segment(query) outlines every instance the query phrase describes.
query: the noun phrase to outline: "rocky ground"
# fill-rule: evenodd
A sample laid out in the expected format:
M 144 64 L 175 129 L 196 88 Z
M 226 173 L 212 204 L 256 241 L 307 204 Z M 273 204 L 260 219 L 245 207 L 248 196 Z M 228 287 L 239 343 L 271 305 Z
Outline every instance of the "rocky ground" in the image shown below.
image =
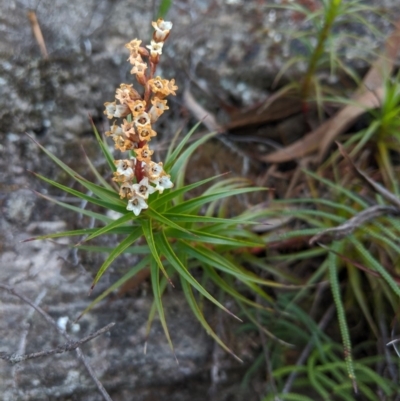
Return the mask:
M 85 344 L 81 349 L 113 400 L 205 400 L 257 400 L 263 392 L 261 377 L 245 389 L 240 387 L 242 377 L 255 357 L 256 340 L 234 337 L 229 340 L 245 362 L 242 366 L 219 350 L 194 319 L 178 290 L 168 292 L 165 298 L 167 314 L 179 364 L 175 362 L 160 326 L 155 322 L 144 356 L 145 327 L 152 297 L 145 282 L 133 293 L 100 304 L 76 324 L 72 322 L 89 303 L 88 290 L 102 256 L 81 254 L 69 249 L 69 240 L 54 242 L 20 242 L 34 235 L 85 226 L 88 222 L 37 196 L 32 190 L 58 197 L 64 196 L 30 174 L 29 170 L 72 185 L 28 137 L 28 133 L 83 175 L 87 171 L 81 145 L 96 163 L 101 164 L 88 118 L 89 113 L 102 131 L 107 123 L 103 114 L 103 102 L 113 100 L 115 88 L 130 79 L 125 43 L 136 37 L 148 39 L 151 33 L 151 22 L 158 3 L 133 0 L 74 0 L 12 1 L 0 0 L 0 170 L 0 285 L 0 352 L 24 354 L 63 345 L 66 340 L 30 306 L 6 289 L 11 287 L 42 308 L 76 340 L 113 322 L 117 323 L 109 332 Z M 180 92 L 159 127 L 158 145 L 161 149 L 178 128 L 188 129 L 194 122 L 182 97 L 185 88 L 190 90 L 198 103 L 212 112 L 221 125 L 229 120 L 229 111 L 240 109 L 261 101 L 269 95 L 273 78 L 293 52 L 300 51 L 290 40 L 290 31 L 303 26 L 304 21 L 292 13 L 272 7 L 280 2 L 257 0 L 175 0 L 168 15 L 174 26 L 163 55 L 160 72 L 164 77 L 176 79 Z M 12 365 L 0 359 L 0 392 L 2 400 L 103 400 L 75 351 Z M 361 55 L 368 43 L 368 50 L 378 49 L 390 27 L 386 19 L 377 15 L 369 15 L 370 22 L 383 33 L 382 37 L 365 35 L 360 47 L 350 47 L 346 56 L 351 59 Z M 135 261 L 126 257 L 104 277 L 98 291 L 115 281 L 123 270 Z M 41 51 L 28 18 L 28 11 L 34 11 L 41 27 L 48 56 Z M 232 146 L 217 143 L 214 157 L 223 159 L 238 146 L 233 142 Z M 386 15 L 399 13 L 396 1 L 379 1 L 380 9 Z M 221 322 L 227 331 L 236 330 L 228 318 L 209 310 L 210 318 Z M 246 170 L 246 161 L 231 155 L 227 162 L 229 169 Z M 256 163 L 255 174 L 261 174 L 266 165 Z M 308 7 L 317 6 L 317 1 L 301 1 Z M 197 158 L 198 168 L 204 168 L 205 160 Z M 304 66 L 300 65 L 291 73 L 299 74 Z M 210 176 L 216 168 L 214 164 L 209 169 Z

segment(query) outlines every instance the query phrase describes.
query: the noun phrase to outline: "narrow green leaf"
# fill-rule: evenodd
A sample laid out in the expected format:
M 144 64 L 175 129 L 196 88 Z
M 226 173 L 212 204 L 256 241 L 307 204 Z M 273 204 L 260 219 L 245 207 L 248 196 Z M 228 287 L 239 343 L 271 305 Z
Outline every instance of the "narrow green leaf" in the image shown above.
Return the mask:
M 154 298 L 149 312 L 149 314 L 148 319 L 146 325 L 145 341 L 144 352 L 146 355 L 147 347 L 147 343 L 150 333 L 152 324 L 155 317 L 156 311 L 157 313 L 157 306 L 156 301 Z M 162 296 L 167 286 L 168 282 L 169 281 L 163 275 L 160 279 L 160 294 L 162 298 Z M 173 270 L 171 266 L 170 266 L 166 269 L 168 274 L 168 275 L 172 276 L 173 272 Z
M 88 237 L 83 240 L 82 243 L 90 240 L 94 238 L 109 232 L 114 229 L 122 225 L 124 225 L 128 222 L 134 219 L 134 217 L 133 213 L 128 212 L 117 219 L 106 225 L 106 226 L 99 229 Z
M 98 271 L 92 285 L 91 289 L 93 289 L 95 285 L 107 269 L 116 258 L 120 255 L 139 238 L 143 233 L 141 227 L 133 229 L 130 235 L 129 235 L 112 251 Z
M 193 152 L 201 145 L 217 134 L 215 132 L 203 136 L 193 143 L 180 154 L 180 155 L 175 161 L 173 165 L 169 171 L 171 175 L 172 182 L 177 182 L 177 186 L 179 187 L 183 186 L 183 182 L 187 165 Z
M 89 304 L 89 305 L 79 316 L 76 320 L 78 320 L 98 303 L 102 300 L 108 295 L 115 290 L 121 286 L 131 278 L 135 276 L 138 272 L 142 270 L 149 265 L 150 261 L 150 257 L 148 256 L 141 260 L 138 264 L 128 270 L 128 272 L 116 282 L 106 289 L 105 291 Z
M 348 271 L 349 279 L 351 285 L 352 291 L 361 309 L 373 332 L 377 339 L 379 338 L 380 334 L 368 307 L 367 300 L 365 296 L 365 289 L 361 283 L 360 272 L 355 266 L 349 265 L 347 271 Z
M 361 206 L 367 209 L 368 205 L 363 199 L 344 187 L 331 181 L 319 176 L 316 174 L 310 171 L 311 170 L 302 169 L 306 174 L 321 182 L 330 187 L 343 194 L 357 203 Z
M 355 246 L 358 251 L 369 265 L 375 269 L 382 277 L 387 283 L 395 294 L 400 298 L 400 290 L 399 286 L 396 282 L 388 272 L 371 254 L 360 241 L 353 236 L 349 237 L 351 241 Z
M 121 199 L 117 192 L 114 190 L 110 190 L 99 185 L 93 183 L 83 178 L 77 177 L 75 177 L 77 181 L 81 183 L 84 187 L 91 191 L 102 200 L 108 200 L 119 205 L 120 206 L 124 206 L 126 207 L 127 202 Z
M 209 335 L 211 335 L 214 340 L 227 352 L 240 362 L 243 362 L 238 356 L 234 354 L 232 350 L 226 346 L 223 342 L 212 329 L 208 323 L 205 319 L 197 303 L 193 294 L 191 286 L 185 278 L 181 274 L 181 282 L 184 293 L 189 305 L 191 308 L 194 314 Z
M 166 15 L 172 5 L 172 0 L 162 0 L 159 7 L 158 12 L 158 18 L 165 18 Z
M 253 187 L 255 188 L 244 188 L 238 189 L 231 191 L 221 191 L 216 193 L 198 197 L 190 199 L 170 208 L 167 213 L 193 213 L 198 211 L 201 207 L 210 202 L 216 200 L 220 200 L 228 197 L 235 196 L 242 194 L 254 192 L 259 191 L 265 191 L 266 188 Z
M 183 232 L 179 232 L 172 228 L 168 228 L 166 231 L 167 236 L 173 238 L 177 238 L 190 241 L 194 241 L 211 244 L 238 247 L 248 247 L 252 248 L 255 247 L 266 246 L 260 238 L 260 242 L 255 242 L 234 238 L 230 238 L 225 236 L 208 233 L 203 232 L 198 230 L 192 230 Z
M 241 320 L 220 303 L 203 288 L 195 279 L 174 252 L 169 243 L 166 237 L 164 232 L 161 232 L 158 237 L 159 241 L 158 244 L 161 251 L 167 259 L 170 264 L 174 267 L 179 274 L 181 276 L 204 296 L 220 308 L 232 316 L 239 320 Z
M 83 148 L 83 152 L 85 156 L 87 164 L 88 164 L 90 169 L 93 173 L 101 185 L 105 188 L 115 192 L 114 188 L 110 185 L 98 171 L 86 153 L 84 149 Z
M 111 171 L 113 172 L 116 171 L 116 167 L 114 163 L 114 159 L 105 141 L 103 141 L 92 119 L 91 120 L 92 128 L 97 140 L 100 147 L 103 153 Z
M 244 296 L 240 293 L 230 284 L 225 281 L 215 270 L 212 266 L 206 265 L 208 266 L 204 266 L 204 270 L 206 273 L 216 285 L 228 294 L 230 295 L 238 302 L 240 301 L 253 307 L 258 309 L 262 309 L 266 310 L 267 308 L 251 300 Z
M 185 135 L 178 145 L 167 158 L 166 161 L 164 168 L 168 171 L 170 170 L 175 163 L 179 155 L 188 141 L 192 136 L 198 127 L 201 123 L 202 122 L 198 122 L 189 132 L 189 133 Z
M 260 324 L 258 320 L 254 317 L 242 303 L 241 301 L 237 301 L 239 306 L 240 306 L 242 311 L 246 316 L 254 325 L 258 327 L 259 330 L 263 332 L 270 338 L 278 343 L 287 347 L 294 347 L 294 345 L 287 342 L 279 338 L 270 331 L 263 325 Z
M 95 246 L 84 245 L 80 245 L 75 247 L 78 248 L 78 249 L 93 252 L 105 253 L 109 254 L 111 252 L 115 249 L 115 247 Z M 146 245 L 136 245 L 132 247 L 129 247 L 123 252 L 127 254 L 140 255 L 149 255 L 150 253 L 149 247 Z M 132 228 L 129 230 L 132 231 Z
M 241 219 L 240 216 L 233 219 L 227 218 L 222 218 L 205 216 L 197 215 L 186 214 L 176 213 L 170 213 L 168 212 L 163 215 L 170 220 L 177 222 L 185 223 L 214 224 L 221 224 L 221 226 L 225 226 L 240 225 L 246 224 L 250 225 L 261 224 L 256 221 L 250 221 L 245 217 Z
M 90 234 L 97 230 L 97 228 L 90 229 L 84 228 L 86 229 L 81 229 L 69 231 L 47 234 L 39 236 L 28 238 L 20 242 L 28 242 L 36 240 L 52 239 L 73 236 L 81 236 Z
M 72 205 L 55 199 L 40 193 L 36 191 L 33 191 L 35 194 L 51 202 L 63 207 L 64 208 L 71 210 L 79 214 L 81 214 L 95 219 L 103 222 L 104 223 L 108 223 L 112 221 L 112 219 L 108 217 L 103 214 L 97 213 L 83 208 L 77 207 Z
M 29 134 L 25 134 L 44 152 L 44 153 L 60 167 L 67 173 L 72 177 L 80 177 L 80 175 L 68 166 L 58 158 L 54 155 L 38 142 L 31 136 Z
M 151 276 L 151 280 L 154 297 L 156 306 L 163 329 L 171 349 L 174 350 L 172 342 L 166 322 L 164 311 L 161 298 L 162 295 L 160 287 L 159 268 L 159 262 L 155 259 L 154 254 L 150 264 Z
M 151 219 L 147 219 L 149 220 L 143 220 L 142 223 L 142 229 L 151 253 L 154 259 L 162 272 L 172 286 L 173 288 L 174 286 L 166 271 L 160 258 L 158 250 L 158 245 L 160 244 L 156 244 L 154 239 L 152 227 L 152 223 Z
M 191 190 L 196 188 L 209 182 L 223 175 L 224 174 L 211 177 L 206 179 L 180 188 L 175 189 L 159 196 L 158 198 L 153 201 L 151 198 L 149 201 L 149 205 L 158 210 L 163 205 L 184 194 L 185 194 Z
M 174 229 L 180 232 L 187 233 L 185 234 L 191 235 L 190 231 L 189 231 L 170 220 L 166 217 L 165 218 L 165 214 L 161 214 L 151 207 L 150 207 L 146 210 L 146 214 L 154 220 L 166 226 L 167 227 L 171 227 L 171 229 Z
M 60 184 L 55 181 L 49 179 L 36 173 L 32 173 L 36 176 L 46 182 L 78 198 L 83 199 L 93 204 L 104 207 L 104 208 L 116 211 L 122 214 L 126 211 L 124 208 L 114 203 L 107 202 L 93 197 L 82 193 L 82 192 L 73 189 Z
M 300 287 L 292 285 L 286 285 L 276 282 L 260 278 L 249 272 L 244 273 L 240 270 L 224 256 L 220 255 L 216 252 L 201 245 L 194 247 L 185 242 L 180 240 L 179 243 L 191 257 L 214 267 L 237 278 L 245 283 L 252 282 L 272 287 L 296 289 Z

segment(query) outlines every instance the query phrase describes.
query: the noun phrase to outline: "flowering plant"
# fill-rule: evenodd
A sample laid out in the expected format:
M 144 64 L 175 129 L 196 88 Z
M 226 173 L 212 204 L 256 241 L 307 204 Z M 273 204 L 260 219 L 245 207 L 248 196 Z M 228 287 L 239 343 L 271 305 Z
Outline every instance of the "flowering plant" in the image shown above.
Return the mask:
M 246 211 L 238 216 L 225 215 L 225 208 L 218 209 L 223 199 L 265 189 L 252 187 L 247 179 L 239 178 L 224 179 L 210 186 L 199 196 L 186 196 L 194 189 L 209 183 L 217 177 L 212 177 L 190 184 L 185 184 L 185 173 L 189 158 L 196 149 L 216 134 L 206 134 L 185 147 L 197 127 L 195 127 L 179 142 L 175 135 L 166 156 L 165 163 L 153 161 L 149 143 L 156 133 L 152 126 L 168 108 L 166 97 L 175 94 L 176 88 L 175 81 L 154 77 L 164 43 L 173 25 L 160 19 L 152 24 L 155 30 L 151 44 L 146 48 L 141 46 L 141 41 L 135 39 L 126 45 L 130 53 L 129 60 L 133 67 L 131 72 L 142 89 L 140 94 L 131 84 L 122 84 L 116 91 L 116 101 L 105 103 L 105 113 L 109 119 L 121 118 L 120 124 L 113 122 L 106 136 L 113 139 L 116 150 L 129 153 L 128 157 L 115 160 L 106 142 L 106 138 L 102 139 L 94 125 L 93 130 L 109 167 L 113 173 L 112 181 L 108 182 L 98 171 L 88 158 L 87 161 L 98 182 L 90 182 L 68 166 L 40 144 L 37 145 L 62 169 L 93 195 L 84 193 L 37 174 L 39 178 L 64 191 L 89 203 L 120 214 L 118 218 L 75 206 L 46 196 L 45 198 L 71 210 L 95 219 L 99 224 L 94 228 L 86 228 L 41 236 L 29 239 L 46 239 L 67 236 L 85 236 L 76 246 L 81 249 L 109 253 L 94 279 L 92 289 L 118 256 L 126 252 L 137 255 L 137 263 L 119 280 L 91 303 L 84 313 L 106 296 L 142 270 L 149 269 L 154 300 L 150 313 L 148 329 L 157 311 L 169 343 L 172 348 L 161 299 L 168 282 L 173 287 L 173 276 L 177 275 L 188 303 L 197 318 L 206 330 L 224 349 L 233 354 L 217 335 L 204 317 L 196 292 L 233 316 L 232 312 L 196 279 L 192 272 L 200 268 L 205 278 L 204 282 L 211 282 L 237 301 L 241 309 L 246 305 L 261 307 L 250 298 L 242 294 L 237 284 L 267 301 L 273 301 L 260 285 L 279 286 L 276 282 L 263 279 L 244 267 L 252 262 L 249 249 L 264 247 L 265 241 L 249 229 L 264 211 Z M 88 246 L 85 242 L 105 234 L 117 234 L 125 237 L 115 248 Z

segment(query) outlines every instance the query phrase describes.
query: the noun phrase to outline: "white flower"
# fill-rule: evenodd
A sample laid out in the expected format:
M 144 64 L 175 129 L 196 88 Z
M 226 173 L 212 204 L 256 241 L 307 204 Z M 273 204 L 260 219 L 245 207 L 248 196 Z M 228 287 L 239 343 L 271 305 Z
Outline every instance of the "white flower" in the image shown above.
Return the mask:
M 153 40 L 151 41 L 151 45 L 145 46 L 150 50 L 150 54 L 153 56 L 161 55 L 162 54 L 163 42 L 157 42 Z
M 147 177 L 145 177 L 137 184 L 133 184 L 132 187 L 136 195 L 144 199 L 148 199 L 149 195 L 155 192 L 156 189 L 153 186 L 149 185 L 149 181 Z
M 146 202 L 143 198 L 139 196 L 135 196 L 135 197 L 131 199 L 128 201 L 128 205 L 126 209 L 130 211 L 134 211 L 132 212 L 137 216 L 139 215 L 142 209 L 147 209 L 148 207 L 147 203 Z
M 174 185 L 170 179 L 170 176 L 166 175 L 165 175 L 151 181 L 152 183 L 156 184 L 156 187 L 154 189 L 158 191 L 162 194 L 164 190 L 164 189 L 168 189 L 173 187 Z
M 132 166 L 135 163 L 131 160 L 119 160 L 115 162 L 117 168 L 117 172 L 116 170 L 117 175 L 122 175 L 129 179 L 133 177 L 134 173 Z

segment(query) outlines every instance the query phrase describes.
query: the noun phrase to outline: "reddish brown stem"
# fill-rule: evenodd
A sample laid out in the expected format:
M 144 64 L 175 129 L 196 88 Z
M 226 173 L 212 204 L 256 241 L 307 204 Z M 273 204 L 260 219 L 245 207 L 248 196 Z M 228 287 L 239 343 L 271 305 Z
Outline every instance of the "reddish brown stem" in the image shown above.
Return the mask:
M 135 176 L 138 184 L 143 178 L 144 176 L 143 172 L 142 163 L 142 162 L 138 160 L 136 160 L 135 171 Z

